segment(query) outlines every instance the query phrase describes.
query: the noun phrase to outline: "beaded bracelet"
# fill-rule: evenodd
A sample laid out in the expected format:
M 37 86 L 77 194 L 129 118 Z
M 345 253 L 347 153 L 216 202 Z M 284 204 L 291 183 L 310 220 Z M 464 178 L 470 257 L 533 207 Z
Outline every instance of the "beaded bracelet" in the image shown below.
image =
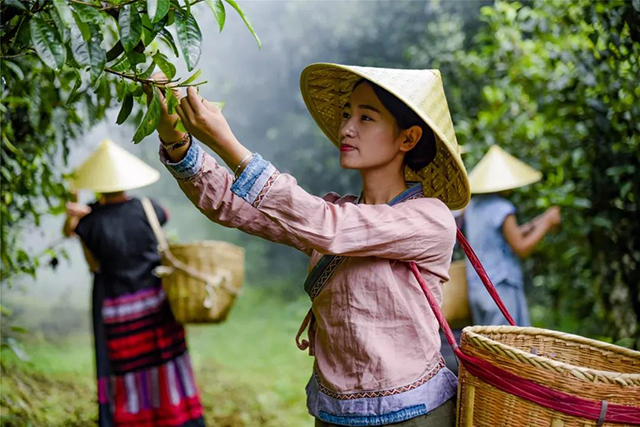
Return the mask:
M 192 141 L 192 136 L 188 133 L 186 133 L 181 140 L 177 141 L 178 142 L 168 143 L 166 142 L 160 138 L 162 145 L 167 152 L 170 152 L 176 150 L 176 149 L 181 147 Z

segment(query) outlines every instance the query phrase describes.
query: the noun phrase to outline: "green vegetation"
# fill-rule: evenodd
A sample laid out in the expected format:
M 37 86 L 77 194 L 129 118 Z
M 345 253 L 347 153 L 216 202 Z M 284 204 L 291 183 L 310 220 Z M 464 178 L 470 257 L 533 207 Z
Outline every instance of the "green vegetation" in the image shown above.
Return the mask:
M 312 358 L 297 349 L 294 340 L 300 321 L 308 310 L 307 300 L 285 303 L 260 291 L 247 291 L 238 302 L 226 324 L 210 326 L 190 326 L 188 332 L 188 340 L 208 424 L 212 426 L 233 427 L 269 426 L 274 427 L 313 425 L 311 418 L 306 412 L 304 387 L 311 373 Z M 87 334 L 78 333 L 54 339 L 36 336 L 23 345 L 31 360 L 27 363 L 19 361 L 8 349 L 2 351 L 2 395 L 0 399 L 0 422 L 4 426 L 86 426 L 96 425 L 96 413 L 92 338 Z M 31 307 L 35 316 L 37 307 Z
M 132 138 L 145 113 L 134 101 L 149 66 L 187 78 L 195 72 L 196 44 L 177 37 L 171 23 L 193 27 L 186 33 L 198 38 L 190 17 L 196 17 L 201 36 L 200 79 L 212 82 L 198 87 L 207 99 L 226 99 L 225 113 L 238 137 L 313 194 L 357 192 L 358 175 L 339 168 L 336 151 L 310 119 L 297 89 L 300 70 L 313 61 L 328 61 L 384 67 L 441 68 L 459 142 L 470 151 L 464 158 L 469 171 L 493 143 L 544 172 L 544 181 L 513 194 L 522 222 L 554 203 L 562 207 L 563 224 L 557 234 L 548 237 L 525 265 L 529 303 L 534 324 L 640 348 L 640 225 L 639 221 L 640 177 L 640 1 L 445 1 L 407 2 L 387 1 L 309 2 L 251 2 L 247 7 L 265 44 L 259 53 L 239 14 L 220 14 L 222 1 L 190 2 L 171 0 L 164 19 L 177 49 L 161 40 L 170 36 L 160 29 L 154 42 L 145 22 L 164 13 L 161 8 L 149 12 L 147 1 L 110 1 L 114 8 L 93 12 L 71 0 L 17 2 L 2 1 L 0 111 L 2 118 L 1 178 L 2 278 L 21 272 L 32 273 L 54 254 L 24 244 L 19 235 L 61 210 L 68 193 L 63 181 L 68 155 L 96 144 L 82 138 L 95 125 L 123 144 Z M 312 360 L 296 350 L 292 339 L 308 305 L 300 288 L 308 259 L 291 248 L 272 244 L 212 224 L 191 206 L 165 171 L 159 183 L 139 193 L 158 199 L 170 212 L 169 232 L 183 241 L 220 238 L 247 248 L 247 290 L 225 325 L 190 328 L 190 344 L 211 425 L 310 425 L 304 404 L 304 389 Z M 5 348 L 2 353 L 3 385 L 1 415 L 17 425 L 82 425 L 94 419 L 92 353 L 87 308 L 65 305 L 65 299 L 44 301 L 36 294 L 13 300 L 12 311 L 2 308 L 2 343 L 17 334 L 14 319 L 29 328 L 24 346 L 32 361 L 20 362 Z M 76 68 L 73 45 L 59 52 L 47 44 L 35 48 L 31 41 L 41 33 L 65 40 L 63 2 L 79 17 L 68 24 L 81 32 L 79 43 L 96 48 L 91 38 L 101 38 L 105 56 L 118 44 L 123 28 L 131 28 L 117 58 Z M 153 139 L 128 149 L 157 167 L 157 140 Z M 137 40 L 135 17 L 111 16 L 126 7 L 144 23 L 141 38 Z M 125 78 L 105 70 L 126 58 Z M 123 123 L 121 129 L 99 122 L 108 116 L 110 123 Z M 81 259 L 73 259 L 74 270 L 85 269 Z M 142 41 L 144 66 L 136 52 Z M 30 14 L 18 4 L 29 4 Z M 82 26 L 91 30 L 86 39 Z

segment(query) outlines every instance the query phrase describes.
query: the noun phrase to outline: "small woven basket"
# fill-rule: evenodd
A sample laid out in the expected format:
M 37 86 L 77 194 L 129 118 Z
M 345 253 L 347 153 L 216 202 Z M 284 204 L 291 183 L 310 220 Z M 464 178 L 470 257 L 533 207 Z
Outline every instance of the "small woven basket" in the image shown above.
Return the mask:
M 180 244 L 170 245 L 169 250 L 162 253 L 162 267 L 156 268 L 156 274 L 162 278 L 163 287 L 174 316 L 181 323 L 218 323 L 225 320 L 235 301 L 235 297 L 239 294 L 244 278 L 244 249 L 226 242 L 212 241 L 203 241 L 189 244 Z
M 244 279 L 245 266 L 244 249 L 229 243 L 217 241 L 204 241 L 187 244 L 169 244 L 159 222 L 150 200 L 145 198 L 142 203 L 147 218 L 157 240 L 162 265 L 154 269 L 154 274 L 162 279 L 162 284 L 172 312 L 176 320 L 181 323 L 218 323 L 224 321 L 232 307 L 236 297 L 239 293 Z
M 575 395 L 598 402 L 605 401 L 612 404 L 640 407 L 640 352 L 570 334 L 529 327 L 499 326 L 476 326 L 464 328 L 460 346 L 463 353 L 475 356 L 518 376 L 555 390 Z M 516 427 L 589 427 L 597 425 L 615 427 L 636 425 L 640 423 L 628 424 L 601 423 L 591 420 L 565 414 L 502 391 L 472 375 L 460 363 L 459 372 L 458 411 L 458 427 Z

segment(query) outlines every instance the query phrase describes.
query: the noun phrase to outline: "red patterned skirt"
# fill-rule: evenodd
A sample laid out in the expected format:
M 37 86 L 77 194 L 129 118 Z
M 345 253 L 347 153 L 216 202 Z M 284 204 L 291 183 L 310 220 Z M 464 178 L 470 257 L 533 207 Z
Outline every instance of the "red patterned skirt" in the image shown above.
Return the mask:
M 112 297 L 105 297 L 100 281 L 96 280 L 94 287 L 94 327 L 98 380 L 99 423 L 101 427 L 125 426 L 130 427 L 204 427 L 203 412 L 186 344 L 184 328 L 173 318 L 161 286 L 140 290 L 134 293 Z

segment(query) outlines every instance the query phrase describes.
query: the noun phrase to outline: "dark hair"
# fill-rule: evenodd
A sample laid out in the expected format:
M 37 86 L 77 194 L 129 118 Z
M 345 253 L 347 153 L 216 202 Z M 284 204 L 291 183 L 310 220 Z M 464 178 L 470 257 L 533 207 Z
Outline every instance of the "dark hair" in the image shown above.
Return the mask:
M 402 101 L 385 89 L 365 79 L 360 79 L 354 86 L 354 90 L 361 84 L 365 82 L 369 84 L 373 88 L 374 92 L 383 105 L 392 115 L 395 119 L 399 128 L 405 130 L 413 126 L 420 126 L 422 130 L 422 136 L 414 148 L 407 153 L 404 160 L 405 164 L 415 171 L 418 171 L 429 165 L 435 158 L 436 154 L 436 146 L 435 135 L 432 129 L 410 108 Z

